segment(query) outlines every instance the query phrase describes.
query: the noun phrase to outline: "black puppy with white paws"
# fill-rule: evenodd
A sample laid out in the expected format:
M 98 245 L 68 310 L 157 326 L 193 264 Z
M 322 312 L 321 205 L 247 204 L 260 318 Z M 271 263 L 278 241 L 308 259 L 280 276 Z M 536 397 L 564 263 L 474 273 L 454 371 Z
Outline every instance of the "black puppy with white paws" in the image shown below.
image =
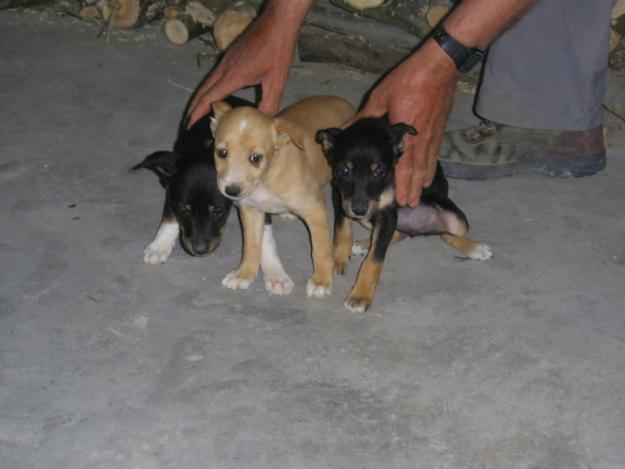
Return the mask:
M 154 239 L 144 250 L 144 262 L 155 265 L 166 262 L 178 238 L 186 252 L 194 256 L 200 256 L 212 253 L 220 244 L 225 226 L 232 207 L 232 201 L 220 193 L 217 184 L 214 160 L 214 141 L 210 126 L 210 115 L 205 115 L 188 130 L 182 126 L 172 151 L 158 151 L 148 156 L 132 169 L 147 168 L 155 173 L 166 192 L 162 218 L 159 228 Z M 261 268 L 263 272 L 266 290 L 273 294 L 288 294 L 293 288 L 293 282 L 285 272 L 278 254 L 271 223 L 271 217 L 266 215 L 261 250 Z M 240 98 L 230 97 L 225 100 L 232 106 L 251 106 L 254 104 Z
M 464 214 L 448 197 L 448 185 L 439 164 L 432 185 L 422 191 L 420 206 L 414 209 L 406 208 L 398 209 L 395 199 L 394 168 L 403 152 L 403 140 L 406 133 L 416 135 L 416 130 L 411 126 L 403 124 L 390 125 L 386 118 L 365 118 L 344 129 L 335 128 L 320 130 L 316 135 L 317 142 L 321 144 L 332 171 L 332 197 L 335 215 L 334 254 L 335 271 L 340 274 L 344 273 L 351 254 L 366 254 L 355 284 L 344 303 L 349 310 L 364 312 L 370 307 L 380 275 L 388 246 L 408 236 L 420 234 L 439 234 L 444 241 L 460 250 L 471 259 L 487 260 L 491 255 L 489 247 L 466 238 L 468 223 Z M 352 244 L 352 220 L 356 220 L 372 231 L 370 240 Z
M 195 256 L 205 255 L 214 251 L 221 241 L 223 229 L 230 213 L 232 202 L 218 192 L 213 156 L 213 140 L 210 128 L 209 116 L 205 116 L 194 124 L 191 129 L 181 131 L 172 151 L 159 151 L 151 154 L 131 169 L 145 168 L 153 171 L 159 178 L 160 183 L 166 191 L 162 219 L 155 238 L 144 250 L 144 262 L 151 264 L 157 264 L 166 262 L 178 237 L 186 252 Z

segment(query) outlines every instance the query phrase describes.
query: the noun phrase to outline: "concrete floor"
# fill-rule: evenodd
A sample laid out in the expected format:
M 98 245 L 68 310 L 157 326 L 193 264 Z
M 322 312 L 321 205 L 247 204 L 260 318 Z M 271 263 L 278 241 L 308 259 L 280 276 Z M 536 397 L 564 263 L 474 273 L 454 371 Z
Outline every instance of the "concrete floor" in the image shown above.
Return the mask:
M 163 193 L 152 173 L 129 173 L 127 169 L 153 150 L 170 148 L 184 103 L 206 69 L 194 65 L 200 42 L 179 48 L 165 43 L 156 27 L 115 34 L 111 45 L 95 38 L 97 28 L 73 19 L 7 11 L 0 13 L 0 206 L 4 215 L 0 233 L 0 467 L 8 469 L 93 468 L 625 468 L 625 131 L 609 117 L 609 169 L 589 179 L 562 180 L 522 177 L 486 182 L 452 181 L 453 195 L 472 221 L 473 236 L 490 244 L 496 255 L 489 263 L 458 262 L 453 251 L 434 238 L 408 240 L 391 249 L 372 313 L 352 315 L 341 305 L 358 269 L 355 260 L 347 277 L 338 279 L 331 299 L 308 300 L 303 289 L 311 270 L 306 232 L 299 222 L 276 220 L 276 237 L 286 268 L 296 282 L 296 291 L 288 298 L 268 297 L 258 279 L 247 292 L 228 292 L 219 280 L 238 263 L 241 239 L 236 216 L 230 219 L 222 247 L 209 258 L 189 258 L 178 246 L 165 266 L 143 265 L 142 252 L 158 226 Z M 284 102 L 309 94 L 340 93 L 356 102 L 373 78 L 322 65 L 295 69 Z M 458 100 L 452 126 L 470 119 L 465 98 Z

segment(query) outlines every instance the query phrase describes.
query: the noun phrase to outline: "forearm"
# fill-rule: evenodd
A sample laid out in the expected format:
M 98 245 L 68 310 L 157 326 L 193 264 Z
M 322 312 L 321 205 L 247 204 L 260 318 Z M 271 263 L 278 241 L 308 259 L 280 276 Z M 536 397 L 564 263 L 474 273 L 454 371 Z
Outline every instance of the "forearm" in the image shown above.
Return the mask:
M 538 2 L 538 0 L 463 0 L 452 12 L 444 22 L 444 26 L 450 35 L 463 44 L 468 47 L 488 48 L 494 40 L 515 22 L 528 10 Z
M 463 0 L 449 15 L 443 23 L 447 32 L 459 42 L 468 47 L 488 48 L 493 41 L 516 21 L 539 0 Z M 411 57 L 406 60 L 406 66 L 421 69 L 425 67 L 431 69 L 443 79 L 457 80 L 461 75 L 456 69 L 454 62 L 438 45 L 433 38 L 429 38 L 422 45 Z

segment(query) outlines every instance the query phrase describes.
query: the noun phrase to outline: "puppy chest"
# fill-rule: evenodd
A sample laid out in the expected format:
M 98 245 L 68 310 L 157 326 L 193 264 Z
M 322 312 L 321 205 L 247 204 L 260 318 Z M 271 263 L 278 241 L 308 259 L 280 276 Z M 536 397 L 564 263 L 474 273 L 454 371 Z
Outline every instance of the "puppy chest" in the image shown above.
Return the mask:
M 241 202 L 242 203 L 267 213 L 282 213 L 290 211 L 284 200 L 268 191 L 262 187 L 257 187 L 251 195 Z

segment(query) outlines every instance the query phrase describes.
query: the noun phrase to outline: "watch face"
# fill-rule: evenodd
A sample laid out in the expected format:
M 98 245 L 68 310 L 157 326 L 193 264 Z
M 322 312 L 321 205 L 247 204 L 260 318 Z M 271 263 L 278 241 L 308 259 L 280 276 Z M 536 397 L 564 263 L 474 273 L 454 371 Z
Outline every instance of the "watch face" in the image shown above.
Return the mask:
M 462 73 L 466 73 L 470 71 L 475 66 L 483 60 L 485 55 L 481 50 L 477 49 L 472 49 L 471 51 L 462 62 L 461 64 L 458 64 L 458 68 Z

